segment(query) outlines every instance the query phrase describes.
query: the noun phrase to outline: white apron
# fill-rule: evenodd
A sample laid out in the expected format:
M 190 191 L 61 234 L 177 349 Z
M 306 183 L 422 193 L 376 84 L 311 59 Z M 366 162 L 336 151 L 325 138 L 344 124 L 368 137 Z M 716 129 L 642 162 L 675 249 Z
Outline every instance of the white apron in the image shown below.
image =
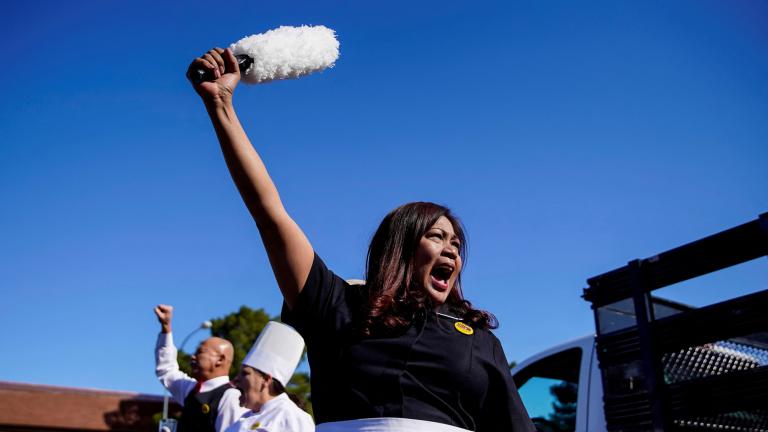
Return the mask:
M 320 424 L 316 426 L 316 432 L 470 432 L 465 429 L 445 424 L 421 420 L 401 418 L 371 418 L 334 422 L 329 422 Z

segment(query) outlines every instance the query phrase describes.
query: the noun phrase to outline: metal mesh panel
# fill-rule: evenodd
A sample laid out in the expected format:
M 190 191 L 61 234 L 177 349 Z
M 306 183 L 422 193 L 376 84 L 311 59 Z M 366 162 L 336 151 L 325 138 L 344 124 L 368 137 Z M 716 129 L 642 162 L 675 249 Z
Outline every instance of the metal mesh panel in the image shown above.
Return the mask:
M 673 421 L 676 430 L 688 432 L 709 431 L 750 432 L 764 432 L 768 431 L 768 411 L 764 410 L 755 410 L 751 411 L 743 411 L 725 414 L 704 418 L 677 419 Z
M 768 350 L 742 343 L 727 340 L 684 349 L 676 352 L 664 354 L 662 360 L 665 383 L 671 384 L 752 369 L 762 366 L 768 365 Z M 676 430 L 689 432 L 702 431 L 763 432 L 768 432 L 768 410 L 764 409 L 740 411 L 703 417 L 680 417 L 672 420 Z
M 683 349 L 677 352 L 664 354 L 662 358 L 665 383 L 670 384 L 699 378 L 703 378 L 735 371 L 746 370 L 761 366 L 768 365 L 768 351 L 757 347 L 730 341 L 720 341 L 700 346 Z

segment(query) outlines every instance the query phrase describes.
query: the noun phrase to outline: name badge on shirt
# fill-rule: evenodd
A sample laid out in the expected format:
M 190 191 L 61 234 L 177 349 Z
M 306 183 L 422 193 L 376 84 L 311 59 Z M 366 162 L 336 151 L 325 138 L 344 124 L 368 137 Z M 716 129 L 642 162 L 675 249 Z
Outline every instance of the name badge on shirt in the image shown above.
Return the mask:
M 259 428 L 261 425 L 261 423 L 259 422 L 254 422 L 250 427 L 251 430 L 255 430 Z
M 457 331 L 466 335 L 471 335 L 475 332 L 474 331 L 472 327 L 462 322 L 457 321 L 454 325 Z

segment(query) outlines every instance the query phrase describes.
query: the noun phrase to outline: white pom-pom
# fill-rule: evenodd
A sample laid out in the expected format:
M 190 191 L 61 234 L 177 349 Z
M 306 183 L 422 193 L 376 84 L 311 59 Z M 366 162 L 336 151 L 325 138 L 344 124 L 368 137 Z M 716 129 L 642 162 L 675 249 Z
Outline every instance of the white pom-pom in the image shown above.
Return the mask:
M 243 54 L 253 58 L 253 64 L 245 71 L 241 71 L 242 81 L 251 84 L 256 84 L 275 80 L 296 78 L 332 67 L 339 56 L 339 44 L 334 31 L 324 26 L 304 26 L 298 27 L 283 26 L 266 32 L 246 37 L 229 46 L 235 55 Z

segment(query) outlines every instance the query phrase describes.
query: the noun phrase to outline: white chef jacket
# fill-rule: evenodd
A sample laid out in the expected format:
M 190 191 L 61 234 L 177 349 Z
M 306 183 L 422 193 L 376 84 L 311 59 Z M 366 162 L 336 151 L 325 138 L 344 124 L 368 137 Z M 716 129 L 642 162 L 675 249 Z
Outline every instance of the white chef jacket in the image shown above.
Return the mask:
M 286 393 L 282 393 L 265 403 L 258 412 L 250 411 L 229 427 L 225 432 L 313 432 L 315 428 L 314 422 L 311 416 L 300 408 L 290 399 Z
M 173 342 L 172 333 L 161 333 L 158 337 L 155 350 L 156 364 L 156 374 L 160 381 L 169 391 L 173 399 L 183 406 L 184 401 L 190 392 L 195 388 L 197 381 L 178 369 L 177 350 Z M 241 407 L 239 402 L 240 392 L 235 387 L 225 391 L 220 401 L 215 425 L 217 432 L 223 432 L 232 424 L 249 410 Z M 201 383 L 200 392 L 207 392 L 219 387 L 231 381 L 228 376 L 220 376 Z

